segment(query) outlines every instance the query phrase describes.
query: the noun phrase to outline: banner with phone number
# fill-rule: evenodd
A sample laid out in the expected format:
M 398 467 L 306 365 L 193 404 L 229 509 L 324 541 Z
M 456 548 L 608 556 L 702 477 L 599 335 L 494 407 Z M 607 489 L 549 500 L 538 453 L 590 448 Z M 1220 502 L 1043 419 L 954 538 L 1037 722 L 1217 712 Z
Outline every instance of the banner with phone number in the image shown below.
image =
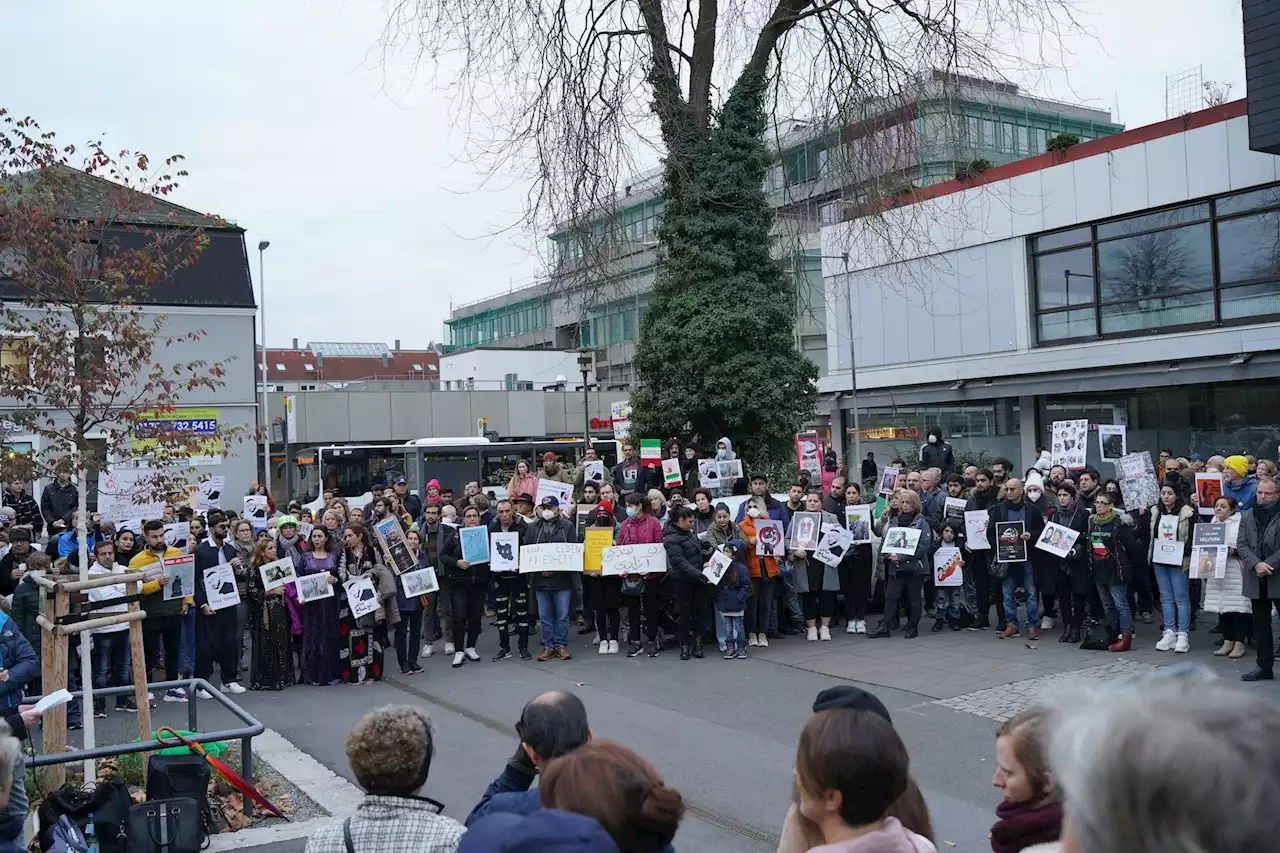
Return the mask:
M 199 439 L 204 436 L 215 436 L 217 432 L 220 408 L 179 408 L 163 414 L 153 412 L 151 417 L 144 417 L 135 422 L 130 446 L 134 454 L 142 456 L 151 451 L 157 444 L 157 436 L 166 432 L 187 433 Z M 203 465 L 220 464 L 223 458 L 223 445 L 219 438 L 198 441 L 198 450 L 191 459 L 192 465 Z

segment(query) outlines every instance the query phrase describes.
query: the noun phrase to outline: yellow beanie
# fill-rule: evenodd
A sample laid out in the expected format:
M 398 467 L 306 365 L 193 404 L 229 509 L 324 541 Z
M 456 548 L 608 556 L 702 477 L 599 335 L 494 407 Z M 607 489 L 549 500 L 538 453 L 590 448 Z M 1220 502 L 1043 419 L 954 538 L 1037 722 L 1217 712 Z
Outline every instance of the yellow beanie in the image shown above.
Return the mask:
M 1247 476 L 1248 472 L 1248 462 L 1244 456 L 1234 455 L 1226 458 L 1224 462 L 1225 466 L 1235 472 L 1238 476 L 1243 477 Z

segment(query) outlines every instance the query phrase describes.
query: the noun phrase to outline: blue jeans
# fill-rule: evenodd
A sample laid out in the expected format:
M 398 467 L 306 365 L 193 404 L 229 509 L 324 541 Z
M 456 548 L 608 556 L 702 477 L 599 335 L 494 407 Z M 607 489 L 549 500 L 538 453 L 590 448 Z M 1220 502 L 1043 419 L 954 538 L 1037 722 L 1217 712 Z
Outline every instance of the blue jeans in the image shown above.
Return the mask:
M 1018 627 L 1017 602 L 1015 596 L 1015 591 L 1019 586 L 1025 591 L 1028 620 L 1028 629 L 1039 629 L 1039 616 L 1034 573 L 1029 562 L 1008 564 L 1008 573 L 1002 582 L 1006 620 L 1013 626 Z
M 196 657 L 196 631 L 195 631 L 197 608 L 192 606 L 185 615 L 181 617 L 181 636 L 179 669 L 181 677 L 188 678 L 194 674 Z
M 717 618 L 723 620 L 724 626 L 724 641 L 726 648 L 741 648 L 745 645 L 744 636 L 744 616 L 724 616 L 717 610 Z
M 778 586 L 780 598 L 785 598 L 785 604 L 790 612 L 790 616 L 793 626 L 799 629 L 804 628 L 803 613 L 799 596 L 795 588 L 794 574 L 790 561 L 779 560 L 780 575 L 783 582 Z M 770 630 L 776 630 L 779 624 L 779 617 L 780 607 L 782 602 L 778 602 L 771 613 L 770 622 Z
M 1187 572 L 1178 567 L 1155 564 L 1154 568 L 1157 584 L 1159 589 L 1163 620 L 1165 630 L 1180 632 L 1188 632 L 1191 620 L 1191 607 L 1189 595 L 1189 577 Z
M 1128 601 L 1128 589 L 1124 582 L 1108 584 L 1095 583 L 1103 606 L 1106 620 L 1111 627 L 1118 627 L 1119 633 L 1131 633 L 1133 629 L 1133 623 Z
M 959 620 L 966 606 L 962 587 L 940 587 L 936 587 L 935 611 L 937 619 L 948 619 Z
M 538 606 L 541 635 L 540 641 L 543 649 L 549 650 L 558 647 L 567 647 L 570 614 L 571 590 L 547 589 L 534 590 Z
M 131 652 L 129 640 L 129 632 L 125 630 L 94 635 L 92 652 L 93 662 L 93 676 L 96 689 L 123 686 L 131 683 Z M 117 695 L 115 703 L 118 708 L 124 706 L 130 697 L 126 695 Z M 100 707 L 105 707 L 105 700 L 102 700 Z
M 719 610 L 715 610 L 714 615 L 715 631 L 717 638 L 719 648 L 723 651 L 726 645 L 727 635 L 726 618 Z

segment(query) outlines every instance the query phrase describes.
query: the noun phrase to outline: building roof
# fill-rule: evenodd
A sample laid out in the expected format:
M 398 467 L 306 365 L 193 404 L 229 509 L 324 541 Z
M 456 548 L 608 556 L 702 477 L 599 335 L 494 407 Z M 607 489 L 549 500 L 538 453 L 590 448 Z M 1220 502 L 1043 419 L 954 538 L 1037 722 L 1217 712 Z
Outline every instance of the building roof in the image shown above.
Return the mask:
M 268 382 L 349 382 L 365 380 L 406 379 L 434 380 L 439 378 L 439 358 L 432 350 L 392 350 L 388 347 L 383 356 L 319 356 L 310 349 L 285 349 L 267 348 Z M 257 360 L 260 366 L 261 357 L 259 348 Z
M 35 170 L 10 177 L 11 181 L 19 186 L 28 185 L 46 175 L 64 183 L 59 192 L 59 200 L 66 204 L 62 215 L 87 219 L 110 215 L 113 220 L 126 224 L 147 225 L 168 225 L 244 231 L 240 227 L 220 217 L 179 205 L 153 194 L 128 188 L 102 177 L 66 165 L 54 165 L 45 170 Z

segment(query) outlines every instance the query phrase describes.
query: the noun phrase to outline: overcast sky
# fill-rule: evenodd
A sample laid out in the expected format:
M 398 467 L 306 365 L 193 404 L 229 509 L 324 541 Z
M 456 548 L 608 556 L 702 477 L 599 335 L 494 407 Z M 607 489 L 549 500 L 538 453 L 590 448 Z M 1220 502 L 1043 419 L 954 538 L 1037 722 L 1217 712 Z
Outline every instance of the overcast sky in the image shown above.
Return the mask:
M 110 145 L 146 151 L 154 157 L 181 151 L 192 174 L 176 201 L 230 218 L 245 228 L 257 279 L 257 242 L 266 238 L 267 326 L 271 346 L 314 340 L 401 341 L 406 348 L 441 340 L 448 307 L 536 281 L 543 264 L 522 234 L 492 234 L 517 220 L 524 188 L 510 185 L 477 190 L 478 175 L 455 161 L 463 142 L 450 127 L 445 96 L 368 60 L 383 23 L 380 0 L 222 0 L 216 3 L 60 0 L 5 4 L 5 84 L 0 102 L 14 113 L 30 115 L 71 143 L 105 133 Z M 1069 79 L 1052 73 L 1033 83 L 1037 94 L 1114 110 L 1129 128 L 1165 119 L 1165 77 L 1202 63 L 1205 78 L 1232 83 L 1232 99 L 1245 96 L 1239 0 L 1080 0 L 1098 37 L 1074 41 Z

